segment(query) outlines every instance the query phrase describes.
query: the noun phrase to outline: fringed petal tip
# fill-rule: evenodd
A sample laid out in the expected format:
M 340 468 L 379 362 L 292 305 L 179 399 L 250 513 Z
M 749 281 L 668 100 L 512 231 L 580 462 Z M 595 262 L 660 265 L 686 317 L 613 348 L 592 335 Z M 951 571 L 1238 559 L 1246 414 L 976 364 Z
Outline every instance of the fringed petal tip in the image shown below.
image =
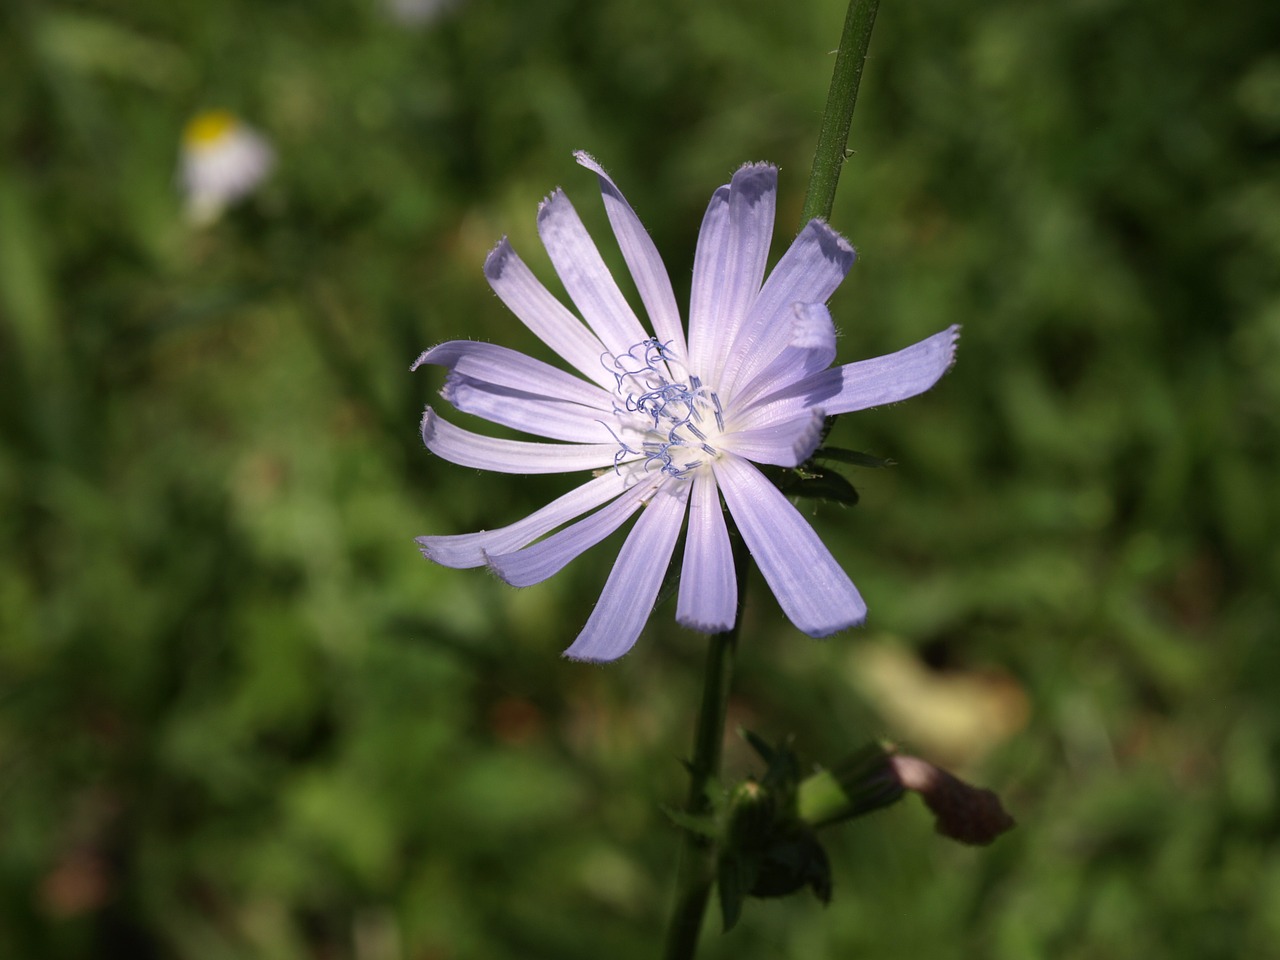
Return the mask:
M 578 654 L 572 653 L 571 648 L 563 651 L 561 655 L 563 659 L 573 662 L 578 663 L 598 665 L 602 666 L 615 661 L 625 654 L 621 654 L 613 657 L 601 657 L 583 654 Z
M 432 407 L 428 406 L 424 410 L 420 425 L 420 433 L 423 443 L 429 449 L 436 430 L 436 426 L 439 421 L 438 415 L 434 411 Z
M 777 165 L 767 161 L 752 161 L 741 164 L 735 172 L 731 182 L 735 189 L 740 189 L 752 183 L 759 183 L 771 189 L 776 188 L 779 170 Z
M 802 234 L 808 231 L 812 231 L 818 240 L 820 253 L 828 260 L 840 264 L 846 273 L 857 259 L 857 252 L 854 246 L 842 235 L 836 231 L 824 220 L 819 217 L 810 220 L 800 232 Z
M 424 365 L 434 365 L 452 368 L 465 350 L 474 341 L 452 340 L 440 343 L 422 352 L 410 367 L 410 372 L 415 372 Z
M 596 664 L 606 664 L 618 660 L 631 651 L 639 637 L 639 630 L 634 637 L 629 638 L 611 637 L 607 639 L 592 631 L 588 625 L 570 646 L 563 651 L 561 655 L 566 660 L 583 663 Z
M 677 622 L 681 627 L 704 634 L 708 635 L 727 632 L 733 626 L 732 622 L 718 623 L 706 623 L 698 622 L 686 617 L 684 618 L 677 616 Z
M 601 164 L 592 156 L 584 150 L 574 150 L 573 157 L 578 164 L 601 176 L 607 176 Z
M 461 409 L 457 400 L 457 396 L 459 385 L 467 383 L 467 378 L 459 376 L 456 371 L 450 370 L 446 376 L 444 382 L 439 391 L 439 396 L 448 403 L 454 406 L 457 409 Z
M 825 413 L 820 409 L 812 409 L 809 423 L 805 427 L 796 437 L 793 442 L 793 449 L 796 457 L 795 466 L 802 464 L 809 459 L 821 443 L 825 432 L 826 422 Z
M 739 167 L 731 181 L 731 188 L 735 194 L 740 194 L 752 206 L 763 198 L 776 194 L 778 174 L 778 166 L 767 162 L 748 162 Z
M 837 333 L 829 310 L 824 303 L 798 303 L 793 304 L 789 346 L 815 354 L 821 358 L 822 368 L 829 366 L 836 354 Z
M 942 341 L 945 337 L 945 351 L 932 378 L 920 392 L 930 389 L 942 380 L 955 365 L 958 354 L 958 342 L 960 338 L 962 328 L 961 324 L 953 324 L 943 331 L 921 342 L 923 344 L 933 341 Z M 901 399 L 910 399 L 908 395 Z
M 498 553 L 482 549 L 483 565 L 488 573 L 507 586 L 520 589 L 536 585 L 560 569 L 563 565 L 552 570 L 544 576 L 538 575 L 530 577 L 526 568 L 520 564 L 521 550 Z M 506 568 L 508 563 L 512 563 L 511 569 Z
M 950 336 L 950 361 L 947 370 L 954 365 L 958 350 L 958 342 L 960 338 L 962 327 L 960 324 L 953 324 L 948 329 Z
M 803 632 L 808 636 L 814 639 L 824 639 L 848 629 L 860 628 L 866 625 L 867 614 L 865 607 L 861 614 L 853 619 L 828 626 L 802 628 Z
M 453 569 L 463 569 L 481 565 L 462 555 L 456 548 L 451 552 L 447 545 L 456 538 L 433 536 L 420 536 L 414 538 L 420 553 L 428 562 Z
M 642 629 L 637 629 L 633 635 L 603 637 L 592 631 L 589 624 L 569 647 L 564 650 L 561 655 L 566 660 L 583 663 L 603 665 L 617 661 L 629 653 L 638 641 Z
M 536 222 L 541 226 L 547 218 L 559 212 L 566 205 L 571 206 L 567 196 L 562 188 L 556 187 L 551 193 L 540 201 L 537 212 Z
M 495 558 L 501 555 L 495 554 L 486 549 L 482 549 L 483 565 L 489 574 L 493 576 L 508 586 L 519 587 L 528 585 L 515 583 L 505 577 L 499 563 L 495 563 Z
M 483 269 L 484 274 L 491 282 L 500 279 L 508 262 L 513 255 L 514 251 L 507 236 L 504 235 L 496 244 L 486 257 Z

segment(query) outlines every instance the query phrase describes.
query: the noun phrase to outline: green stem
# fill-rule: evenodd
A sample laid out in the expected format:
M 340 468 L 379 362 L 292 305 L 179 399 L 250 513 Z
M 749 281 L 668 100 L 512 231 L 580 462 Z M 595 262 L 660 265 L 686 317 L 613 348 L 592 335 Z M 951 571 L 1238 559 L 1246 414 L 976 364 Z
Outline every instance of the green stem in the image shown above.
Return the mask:
M 802 225 L 815 218 L 828 219 L 831 212 L 847 143 L 850 124 L 879 0 L 851 0 L 845 21 L 803 211 Z M 699 711 L 685 812 L 692 817 L 704 816 L 712 809 L 708 791 L 719 777 L 732 669 L 741 622 L 745 587 L 750 557 L 740 536 L 735 535 L 733 551 L 738 580 L 738 611 L 732 629 L 710 637 L 701 704 Z M 691 960 L 695 955 L 715 875 L 715 848 L 713 838 L 685 829 L 678 863 L 676 903 L 666 938 L 665 960 Z
M 815 218 L 826 220 L 830 217 L 841 170 L 845 159 L 851 120 L 878 6 L 880 0 L 851 0 L 846 16 L 821 127 L 802 215 L 802 226 Z
M 693 758 L 689 764 L 690 783 L 684 812 L 692 816 L 707 815 L 711 808 L 708 790 L 719 777 L 733 664 L 741 624 L 746 582 L 750 559 L 742 539 L 735 532 L 733 547 L 738 593 L 738 606 L 734 624 L 729 631 L 710 636 L 702 694 L 695 734 Z M 715 871 L 713 842 L 711 838 L 685 829 L 678 862 L 676 904 L 669 926 L 664 957 L 668 960 L 691 960 L 695 955 Z

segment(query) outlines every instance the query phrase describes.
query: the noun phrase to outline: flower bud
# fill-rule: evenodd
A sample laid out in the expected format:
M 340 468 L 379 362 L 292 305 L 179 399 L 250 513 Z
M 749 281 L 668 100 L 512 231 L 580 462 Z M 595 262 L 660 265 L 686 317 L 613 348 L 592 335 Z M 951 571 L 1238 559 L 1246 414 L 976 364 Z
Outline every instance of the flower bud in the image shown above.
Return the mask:
M 968 784 L 948 772 L 917 758 L 898 754 L 888 745 L 870 744 L 833 769 L 819 771 L 801 782 L 798 793 L 799 817 L 816 829 L 862 815 L 895 803 L 907 790 L 918 793 L 935 817 L 937 833 L 966 844 L 985 845 L 1016 825 L 994 792 Z
M 756 781 L 749 779 L 738 785 L 733 791 L 730 798 L 726 840 L 730 847 L 746 850 L 757 849 L 765 845 L 773 831 L 777 806 L 771 791 Z
M 986 845 L 1015 826 L 1015 821 L 1004 809 L 998 796 L 991 790 L 972 786 L 940 768 L 914 757 L 898 755 L 889 759 L 895 773 L 905 788 L 919 793 L 926 805 L 934 813 L 937 833 L 963 843 L 974 845 Z
M 799 817 L 816 829 L 866 814 L 894 803 L 902 796 L 904 788 L 891 762 L 893 758 L 889 748 L 879 743 L 870 743 L 832 769 L 817 771 L 799 784 L 797 800 Z

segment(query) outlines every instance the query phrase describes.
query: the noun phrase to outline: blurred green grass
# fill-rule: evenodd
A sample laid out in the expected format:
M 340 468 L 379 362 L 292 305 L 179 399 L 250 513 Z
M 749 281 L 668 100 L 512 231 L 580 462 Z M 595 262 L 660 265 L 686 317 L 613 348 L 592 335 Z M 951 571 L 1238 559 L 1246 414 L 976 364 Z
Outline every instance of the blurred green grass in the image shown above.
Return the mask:
M 661 608 L 633 655 L 605 670 L 559 660 L 593 602 L 611 546 L 527 592 L 422 561 L 411 537 L 499 526 L 564 489 L 558 479 L 476 476 L 421 451 L 415 423 L 439 382 L 406 369 L 424 346 L 464 336 L 542 351 L 487 290 L 479 266 L 502 234 L 549 280 L 532 224 L 537 199 L 562 183 L 602 241 L 608 227 L 571 150 L 586 148 L 608 166 L 646 223 L 685 294 L 699 217 L 710 191 L 746 159 L 782 165 L 778 244 L 794 233 L 843 9 L 835 0 L 799 4 L 470 0 L 424 29 L 401 28 L 375 3 L 57 4 L 20 0 L 0 10 L 0 949 L 4 957 L 648 957 L 665 916 L 676 839 L 657 807 L 680 796 L 702 643 Z M 859 508 L 816 510 L 815 523 L 871 603 L 868 628 L 819 643 L 797 635 L 755 583 L 732 719 L 829 762 L 873 735 L 900 738 L 1002 791 L 1021 826 L 985 852 L 946 846 L 911 802 L 833 835 L 836 903 L 755 902 L 732 935 L 706 934 L 706 957 L 1269 957 L 1280 939 L 1277 472 L 1280 462 L 1280 9 L 1258 0 L 1210 9 L 1186 0 L 1076 0 L 1050 5 L 925 2 L 881 9 L 833 224 L 857 244 L 862 259 L 833 301 L 846 361 L 893 350 L 955 321 L 965 325 L 959 364 L 934 392 L 902 406 L 844 418 L 836 441 L 897 460 L 894 471 L 858 471 Z M 280 165 L 263 189 L 204 232 L 184 225 L 174 174 L 182 125 L 206 107 L 232 108 L 274 141 Z

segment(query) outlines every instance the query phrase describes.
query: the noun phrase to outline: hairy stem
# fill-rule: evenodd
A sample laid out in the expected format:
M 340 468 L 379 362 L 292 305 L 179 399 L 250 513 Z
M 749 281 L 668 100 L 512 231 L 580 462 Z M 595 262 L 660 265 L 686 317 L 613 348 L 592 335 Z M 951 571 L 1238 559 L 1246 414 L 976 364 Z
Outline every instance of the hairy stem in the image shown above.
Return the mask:
M 841 170 L 845 159 L 851 121 L 877 11 L 880 0 L 851 0 L 847 13 L 838 50 L 803 209 L 801 226 L 815 218 L 830 219 Z

